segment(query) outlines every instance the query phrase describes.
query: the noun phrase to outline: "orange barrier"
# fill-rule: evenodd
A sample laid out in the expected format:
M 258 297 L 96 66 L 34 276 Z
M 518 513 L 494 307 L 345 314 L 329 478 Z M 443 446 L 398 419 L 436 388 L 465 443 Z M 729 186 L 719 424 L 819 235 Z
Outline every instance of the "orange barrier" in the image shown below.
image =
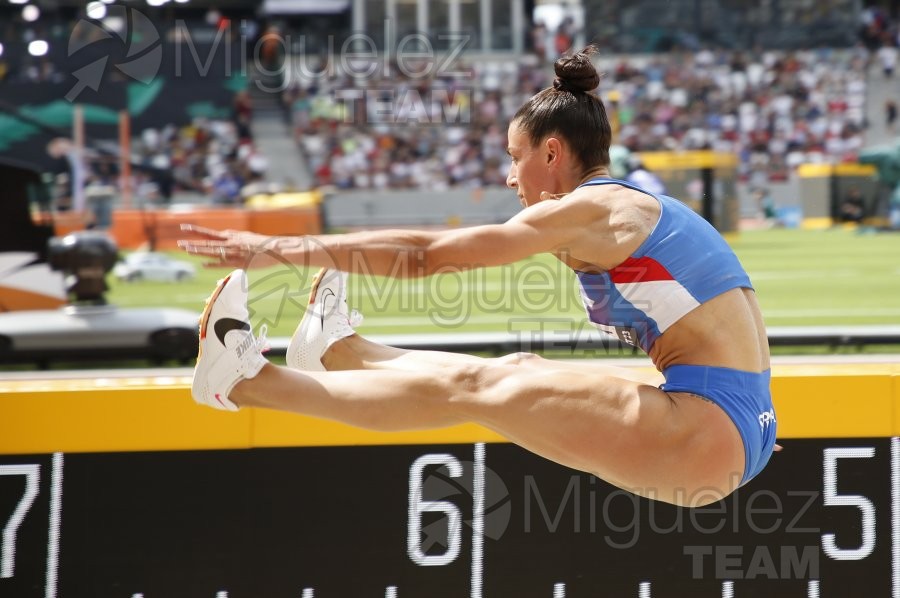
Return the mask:
M 225 209 L 204 208 L 189 210 L 118 210 L 113 212 L 110 234 L 121 249 L 134 249 L 149 244 L 151 234 L 156 237 L 156 250 L 176 249 L 176 241 L 184 236 L 180 231 L 180 225 L 187 223 L 196 224 L 216 229 L 229 229 L 246 230 L 268 235 L 291 235 L 318 234 L 322 232 L 322 223 L 318 207 L 263 210 Z M 55 217 L 54 221 L 57 235 L 61 236 L 85 228 L 85 221 L 79 214 L 65 213 Z

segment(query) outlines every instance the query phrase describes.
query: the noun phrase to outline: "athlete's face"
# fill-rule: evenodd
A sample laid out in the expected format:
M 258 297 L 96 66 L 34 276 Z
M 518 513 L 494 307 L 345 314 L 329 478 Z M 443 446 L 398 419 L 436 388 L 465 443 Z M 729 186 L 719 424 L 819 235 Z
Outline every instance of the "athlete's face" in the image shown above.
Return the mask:
M 507 186 L 516 191 L 520 202 L 524 208 L 539 202 L 542 190 L 552 193 L 557 191 L 551 175 L 551 169 L 549 165 L 553 158 L 544 140 L 533 146 L 527 134 L 519 128 L 518 122 L 514 121 L 510 125 L 508 131 L 508 146 L 507 151 L 512 160 L 507 177 Z

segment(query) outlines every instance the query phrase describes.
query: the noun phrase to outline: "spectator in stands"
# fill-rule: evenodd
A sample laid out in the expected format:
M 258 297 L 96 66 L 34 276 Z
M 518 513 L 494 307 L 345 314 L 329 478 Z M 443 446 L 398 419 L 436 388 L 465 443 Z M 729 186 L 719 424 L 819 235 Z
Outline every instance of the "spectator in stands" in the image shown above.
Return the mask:
M 308 131 L 311 121 L 311 116 L 312 104 L 307 89 L 298 86 L 289 101 L 290 111 L 292 115 L 295 134 L 298 138 Z
M 896 132 L 896 123 L 898 115 L 898 109 L 897 102 L 892 98 L 888 98 L 885 102 L 885 124 L 887 131 L 893 134 Z
M 241 190 L 244 184 L 244 178 L 239 174 L 236 160 L 232 158 L 228 158 L 223 162 L 216 164 L 211 188 L 213 203 L 220 205 L 238 205 L 241 201 Z
M 771 226 L 775 225 L 778 219 L 776 206 L 770 191 L 767 187 L 757 187 L 752 190 L 751 194 L 757 209 L 757 213 L 759 218 Z
M 897 64 L 898 58 L 898 48 L 894 45 L 894 41 L 890 37 L 886 35 L 882 46 L 877 50 L 877 56 L 880 63 L 883 75 L 887 79 L 891 79 Z
M 574 40 L 575 30 L 574 20 L 569 16 L 566 16 L 560 23 L 557 28 L 554 38 L 554 47 L 557 57 L 566 54 L 572 46 Z
M 259 41 L 260 51 L 259 56 L 262 68 L 269 73 L 274 73 L 278 72 L 283 63 L 284 40 L 280 29 L 277 25 L 271 24 L 266 29 Z
M 859 187 L 855 186 L 851 186 L 848 190 L 844 198 L 839 207 L 839 221 L 844 222 L 861 223 L 865 216 L 865 199 Z
M 664 194 L 666 191 L 665 185 L 658 175 L 648 169 L 639 156 L 633 155 L 628 158 L 629 171 L 624 180 L 655 194 Z
M 251 60 L 255 58 L 254 53 L 257 47 L 258 39 L 260 33 L 259 28 L 259 24 L 256 19 L 245 16 L 240 21 L 240 35 L 246 51 L 246 58 Z
M 115 203 L 118 192 L 117 177 L 114 166 L 108 158 L 101 158 L 92 165 L 92 172 L 88 177 L 85 189 L 86 206 L 88 211 L 88 228 L 105 230 L 112 226 L 112 217 Z
M 533 25 L 530 32 L 532 50 L 537 58 L 539 64 L 544 64 L 547 58 L 547 40 L 549 33 L 542 20 L 537 20 Z
M 253 110 L 252 102 L 248 91 L 245 89 L 238 91 L 235 95 L 233 104 L 233 116 L 235 124 L 237 128 L 237 135 L 240 140 L 252 140 L 251 125 Z

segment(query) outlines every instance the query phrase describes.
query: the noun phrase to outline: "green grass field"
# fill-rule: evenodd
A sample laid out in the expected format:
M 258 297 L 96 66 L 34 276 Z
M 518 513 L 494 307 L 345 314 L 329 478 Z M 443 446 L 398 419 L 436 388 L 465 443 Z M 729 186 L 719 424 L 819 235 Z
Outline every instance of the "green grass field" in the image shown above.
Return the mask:
M 777 230 L 744 231 L 732 239 L 732 245 L 754 282 L 768 326 L 900 324 L 900 233 L 863 234 L 839 228 L 819 231 Z M 471 331 L 565 330 L 586 326 L 573 275 L 552 258 L 542 256 L 505 267 L 441 275 L 409 281 L 353 275 L 349 288 L 349 302 L 366 316 L 360 332 L 371 334 Z M 267 323 L 270 336 L 290 336 L 307 300 L 310 278 L 305 270 L 282 267 L 251 271 L 251 307 L 254 324 Z M 204 301 L 225 271 L 201 269 L 196 280 L 184 283 L 118 282 L 110 279 L 109 301 L 120 306 L 169 306 L 201 311 Z M 174 253 L 180 259 L 193 260 L 189 255 Z

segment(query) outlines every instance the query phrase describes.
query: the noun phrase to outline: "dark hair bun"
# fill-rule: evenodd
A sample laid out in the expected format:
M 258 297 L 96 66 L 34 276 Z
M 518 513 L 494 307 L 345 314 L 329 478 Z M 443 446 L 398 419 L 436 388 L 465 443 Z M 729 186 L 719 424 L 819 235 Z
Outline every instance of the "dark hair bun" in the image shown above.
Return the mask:
M 598 50 L 595 46 L 590 45 L 574 55 L 565 55 L 556 60 L 554 67 L 556 77 L 553 82 L 553 87 L 558 90 L 568 91 L 573 93 L 582 92 L 590 92 L 597 88 L 600 82 L 600 77 L 591 60 L 591 56 Z

